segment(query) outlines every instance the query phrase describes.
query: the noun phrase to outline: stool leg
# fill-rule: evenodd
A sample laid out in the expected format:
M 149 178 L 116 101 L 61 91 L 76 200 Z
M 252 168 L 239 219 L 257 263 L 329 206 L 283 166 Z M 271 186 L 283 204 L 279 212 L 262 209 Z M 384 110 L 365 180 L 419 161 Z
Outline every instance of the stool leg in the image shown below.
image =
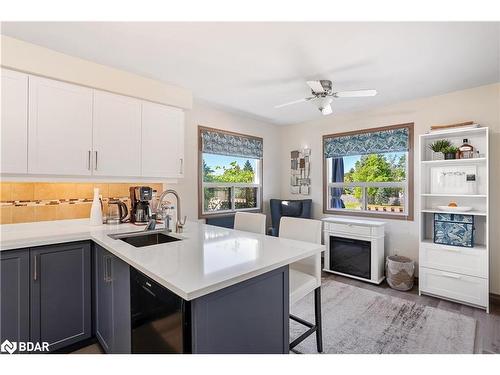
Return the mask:
M 315 302 L 315 317 L 316 331 L 317 351 L 321 353 L 322 351 L 323 353 L 322 332 L 322 328 L 321 305 L 321 287 L 319 287 L 315 289 L 315 294 L 314 298 Z

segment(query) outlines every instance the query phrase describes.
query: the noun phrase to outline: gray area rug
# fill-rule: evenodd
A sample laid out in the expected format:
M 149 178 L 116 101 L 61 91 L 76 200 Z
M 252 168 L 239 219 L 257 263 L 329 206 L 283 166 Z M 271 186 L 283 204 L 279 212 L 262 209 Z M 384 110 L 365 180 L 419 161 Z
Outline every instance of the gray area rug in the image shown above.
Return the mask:
M 323 353 L 405 353 L 409 354 L 418 353 L 473 353 L 475 336 L 476 320 L 470 317 L 420 304 L 348 285 L 331 280 L 322 283 Z M 313 292 L 292 306 L 291 313 L 314 323 Z M 299 353 L 317 353 L 314 333 L 295 348 Z M 307 329 L 303 326 L 290 320 L 290 342 Z

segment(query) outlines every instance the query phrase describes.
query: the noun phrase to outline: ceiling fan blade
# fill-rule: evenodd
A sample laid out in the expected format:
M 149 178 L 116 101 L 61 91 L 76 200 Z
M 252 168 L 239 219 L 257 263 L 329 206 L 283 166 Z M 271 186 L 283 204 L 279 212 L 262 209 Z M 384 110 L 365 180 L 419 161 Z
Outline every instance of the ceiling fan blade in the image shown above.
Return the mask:
M 311 97 L 304 98 L 297 100 L 293 101 L 278 105 L 277 105 L 273 108 L 281 108 L 286 106 L 295 104 L 303 102 L 306 102 L 315 98 L 315 96 L 311 96 Z
M 321 81 L 307 81 L 308 86 L 309 86 L 314 93 L 324 93 L 325 91 Z
M 326 106 L 321 109 L 321 113 L 324 115 L 328 115 L 333 113 L 333 111 L 331 105 L 328 105 Z
M 334 93 L 333 96 L 338 98 L 359 97 L 369 97 L 377 95 L 377 91 L 372 89 L 368 90 L 360 90 L 342 91 Z

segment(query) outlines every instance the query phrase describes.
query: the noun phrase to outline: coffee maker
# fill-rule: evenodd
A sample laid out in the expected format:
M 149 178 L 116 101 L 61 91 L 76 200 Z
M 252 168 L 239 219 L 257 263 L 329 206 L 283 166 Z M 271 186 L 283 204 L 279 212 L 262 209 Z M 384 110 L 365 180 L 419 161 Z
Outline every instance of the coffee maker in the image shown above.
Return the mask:
M 147 186 L 135 186 L 135 187 L 129 187 L 131 203 L 131 207 L 130 222 L 135 223 L 146 223 L 150 220 L 151 216 L 151 211 L 150 202 L 152 198 L 153 192 L 152 188 Z

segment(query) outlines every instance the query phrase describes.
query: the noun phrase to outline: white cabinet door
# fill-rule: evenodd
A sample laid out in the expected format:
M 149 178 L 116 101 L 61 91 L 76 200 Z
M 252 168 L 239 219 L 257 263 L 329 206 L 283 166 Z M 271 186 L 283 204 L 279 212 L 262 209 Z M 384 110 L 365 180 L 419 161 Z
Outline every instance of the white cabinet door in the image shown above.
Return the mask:
M 27 173 L 28 141 L 27 142 L 28 112 L 28 75 L 13 71 L 2 69 L 1 74 L 1 166 L 0 171 L 3 173 L 23 174 Z
M 184 112 L 179 109 L 153 103 L 143 102 L 142 113 L 142 176 L 147 177 L 179 178 L 184 176 Z
M 29 76 L 29 101 L 28 172 L 34 174 L 71 175 L 91 175 L 90 160 L 90 154 L 92 147 L 92 90 L 84 87 L 69 84 L 53 80 Z
M 94 95 L 93 139 L 94 153 L 93 174 L 101 176 L 140 177 L 141 173 L 141 101 L 131 98 L 95 90 Z

